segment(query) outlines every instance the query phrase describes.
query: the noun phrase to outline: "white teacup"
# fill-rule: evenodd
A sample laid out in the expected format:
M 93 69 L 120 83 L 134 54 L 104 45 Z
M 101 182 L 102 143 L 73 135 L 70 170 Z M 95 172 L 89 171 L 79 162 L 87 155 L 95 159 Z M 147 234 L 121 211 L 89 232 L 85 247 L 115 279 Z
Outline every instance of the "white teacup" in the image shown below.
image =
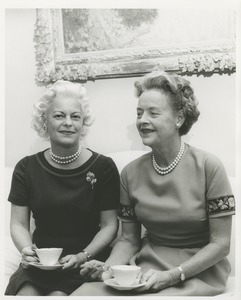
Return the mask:
M 121 285 L 130 286 L 134 284 L 139 274 L 140 274 L 141 268 L 137 266 L 127 265 L 114 265 L 116 266 L 111 266 L 111 269 L 113 273 L 115 279 L 118 284 Z
M 38 248 L 34 249 L 38 257 L 41 264 L 49 266 L 52 265 L 54 265 L 59 262 L 58 261 L 63 250 L 63 248 Z

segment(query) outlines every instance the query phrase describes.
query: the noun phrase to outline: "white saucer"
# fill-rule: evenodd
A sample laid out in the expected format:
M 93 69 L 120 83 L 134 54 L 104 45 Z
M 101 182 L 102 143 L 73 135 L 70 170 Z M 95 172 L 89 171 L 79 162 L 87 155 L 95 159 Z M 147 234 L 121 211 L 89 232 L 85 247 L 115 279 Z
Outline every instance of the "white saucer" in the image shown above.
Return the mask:
M 134 284 L 130 286 L 119 285 L 115 280 L 116 279 L 108 279 L 103 282 L 108 286 L 109 286 L 118 290 L 130 290 L 138 288 L 143 286 L 146 285 L 146 282 L 140 283 L 138 284 Z
M 59 268 L 63 266 L 64 265 L 58 264 L 60 263 L 53 265 L 44 265 L 40 263 L 36 262 L 30 262 L 29 265 L 36 267 L 43 270 L 54 270 Z

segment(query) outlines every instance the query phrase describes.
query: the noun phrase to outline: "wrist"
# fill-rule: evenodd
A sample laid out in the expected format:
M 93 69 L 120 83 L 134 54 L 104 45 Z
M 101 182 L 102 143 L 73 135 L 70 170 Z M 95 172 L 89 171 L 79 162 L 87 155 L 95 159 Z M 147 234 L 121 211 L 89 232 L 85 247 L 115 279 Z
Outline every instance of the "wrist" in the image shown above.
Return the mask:
M 178 269 L 180 273 L 180 276 L 179 277 L 181 282 L 185 281 L 186 278 L 182 267 L 180 266 L 178 266 Z
M 21 248 L 20 252 L 22 255 L 25 251 L 26 250 L 32 249 L 32 247 L 33 246 L 30 245 L 22 247 L 22 250 Z
M 85 254 L 84 255 L 86 259 L 86 262 L 92 260 L 92 258 L 90 254 L 85 250 L 80 251 L 81 254 Z
M 83 263 L 87 262 L 87 258 L 85 254 L 83 252 L 79 252 L 77 255 L 79 264 L 83 264 Z
M 170 279 L 170 284 L 168 285 L 172 286 L 183 281 L 182 279 L 181 281 L 181 272 L 179 268 L 177 267 L 175 268 L 174 268 L 168 271 Z M 183 279 L 183 276 L 182 277 Z

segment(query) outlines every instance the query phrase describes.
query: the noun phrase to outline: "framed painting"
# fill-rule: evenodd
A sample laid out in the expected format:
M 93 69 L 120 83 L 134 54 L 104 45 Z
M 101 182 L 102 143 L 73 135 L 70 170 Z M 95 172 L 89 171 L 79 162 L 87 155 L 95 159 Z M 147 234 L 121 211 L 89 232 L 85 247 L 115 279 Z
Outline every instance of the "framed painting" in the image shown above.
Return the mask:
M 159 69 L 177 73 L 190 75 L 194 74 L 208 76 L 214 73 L 230 73 L 235 72 L 235 11 L 224 9 L 183 10 L 177 9 L 77 9 L 37 9 L 34 37 L 36 54 L 36 63 L 37 67 L 36 80 L 39 85 L 45 85 L 60 79 L 83 82 L 90 80 L 113 78 L 135 77 Z

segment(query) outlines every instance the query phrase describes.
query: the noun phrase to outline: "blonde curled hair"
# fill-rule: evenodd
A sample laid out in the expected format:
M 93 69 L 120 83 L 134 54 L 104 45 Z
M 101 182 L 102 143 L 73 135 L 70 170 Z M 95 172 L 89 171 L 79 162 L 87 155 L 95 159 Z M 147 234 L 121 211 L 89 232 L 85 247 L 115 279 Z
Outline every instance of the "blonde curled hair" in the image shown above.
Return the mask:
M 198 119 L 200 113 L 198 109 L 198 103 L 195 96 L 192 88 L 189 81 L 176 74 L 169 74 L 164 71 L 155 71 L 144 76 L 141 80 L 135 82 L 136 94 L 138 98 L 146 90 L 155 89 L 160 90 L 169 96 L 173 109 L 177 111 L 182 109 L 185 119 L 184 123 L 182 125 L 179 129 L 179 136 L 184 135 L 188 133 L 192 126 Z
M 84 86 L 78 83 L 74 83 L 69 81 L 59 80 L 53 84 L 47 87 L 45 91 L 42 96 L 34 106 L 34 110 L 32 116 L 32 120 L 31 124 L 33 129 L 37 132 L 40 137 L 47 139 L 49 139 L 48 131 L 44 128 L 46 112 L 52 104 L 54 99 L 57 97 L 66 97 L 66 98 L 70 97 L 79 100 L 84 115 L 83 126 L 84 124 L 83 130 L 81 134 L 81 138 L 87 134 L 88 128 L 92 125 L 93 121 L 90 111 L 89 102 L 86 96 L 86 90 Z

